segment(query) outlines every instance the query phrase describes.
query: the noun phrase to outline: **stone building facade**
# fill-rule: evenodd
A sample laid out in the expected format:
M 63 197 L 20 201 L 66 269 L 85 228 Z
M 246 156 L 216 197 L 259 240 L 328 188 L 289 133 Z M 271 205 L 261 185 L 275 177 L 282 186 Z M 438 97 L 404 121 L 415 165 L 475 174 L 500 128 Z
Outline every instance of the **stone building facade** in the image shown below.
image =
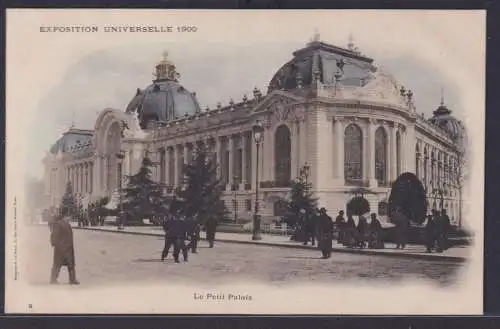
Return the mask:
M 178 83 L 180 76 L 166 54 L 157 65 L 154 82 L 145 89 L 138 89 L 126 110 L 104 109 L 98 117 L 93 130 L 69 129 L 53 146 L 44 159 L 46 204 L 57 207 L 69 180 L 76 194 L 91 200 L 115 194 L 118 186 L 118 165 L 122 166 L 123 177 L 136 173 L 145 154 L 152 158 L 154 165 L 154 178 L 165 185 L 165 193 L 171 193 L 181 182 L 183 164 L 189 162 L 196 143 L 204 143 L 217 159 L 219 174 L 227 186 L 225 197 L 230 211 L 240 218 L 250 218 L 255 196 L 257 165 L 259 172 L 261 211 L 264 218 L 279 215 L 279 200 L 290 191 L 290 183 L 306 164 L 309 168 L 309 180 L 313 185 L 320 206 L 325 207 L 332 215 L 343 209 L 357 188 L 363 187 L 370 191 L 366 196 L 373 211 L 384 215 L 383 206 L 388 197 L 390 184 L 403 172 L 414 172 L 425 184 L 431 208 L 447 208 L 453 223 L 461 222 L 461 165 L 464 154 L 460 146 L 465 132 L 462 123 L 453 117 L 443 101 L 430 120 L 415 111 L 413 92 L 398 84 L 392 75 L 377 68 L 372 59 L 363 55 L 351 44 L 346 48 L 330 45 L 315 38 L 303 48 L 294 52 L 292 59 L 278 70 L 265 93 L 255 88 L 252 96 L 210 109 L 201 109 L 194 94 Z M 256 160 L 256 147 L 252 135 L 252 126 L 258 121 L 262 122 L 265 128 L 258 164 Z M 124 156 L 122 164 L 115 155 L 121 152 Z

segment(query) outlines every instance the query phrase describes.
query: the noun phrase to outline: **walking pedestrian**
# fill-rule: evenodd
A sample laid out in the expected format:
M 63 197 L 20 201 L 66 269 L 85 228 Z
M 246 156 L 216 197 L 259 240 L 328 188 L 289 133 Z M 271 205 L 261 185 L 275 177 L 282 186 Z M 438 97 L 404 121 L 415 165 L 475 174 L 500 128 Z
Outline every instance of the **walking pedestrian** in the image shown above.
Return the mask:
M 172 215 L 168 214 L 164 217 L 164 219 L 162 225 L 164 229 L 165 233 L 165 242 L 161 257 L 161 261 L 165 261 L 164 260 L 168 255 L 170 249 L 175 243 L 175 238 L 173 230 L 173 221 L 174 219 Z
M 351 213 L 347 212 L 347 221 L 345 225 L 344 240 L 343 244 L 348 247 L 351 248 L 355 246 L 356 232 L 356 225 Z
M 209 247 L 212 248 L 214 247 L 215 235 L 216 234 L 217 220 L 213 215 L 210 215 L 207 219 L 205 225 L 206 233 L 206 237 L 209 243 Z
M 427 222 L 425 228 L 425 239 L 426 251 L 427 253 L 431 253 L 435 246 L 436 238 L 436 223 L 433 216 L 428 214 L 427 218 Z
M 73 285 L 77 285 L 80 283 L 76 278 L 74 248 L 73 234 L 70 222 L 69 210 L 63 206 L 61 215 L 56 217 L 55 221 L 52 223 L 51 238 L 51 243 L 54 249 L 53 258 L 53 267 L 52 265 L 50 284 L 58 284 L 57 279 L 59 275 L 60 271 L 63 266 L 67 266 L 69 277 L 69 283 Z
M 368 228 L 369 230 L 369 237 L 368 246 L 369 248 L 378 249 L 383 249 L 384 247 L 384 243 L 382 239 L 382 226 L 375 213 L 371 213 L 371 220 Z
M 344 210 L 340 210 L 338 215 L 335 220 L 335 224 L 337 232 L 338 232 L 337 243 L 341 244 L 344 240 L 345 228 Z
M 322 207 L 319 211 L 319 246 L 322 253 L 323 258 L 326 259 L 331 257 L 332 250 L 333 234 L 334 225 L 331 217 L 327 215 L 326 209 Z
M 448 217 L 446 209 L 442 209 L 441 214 L 438 213 L 438 219 L 436 224 L 438 233 L 437 236 L 438 241 L 437 242 L 438 247 L 437 251 L 442 252 L 448 249 L 448 235 L 451 225 L 449 217 Z
M 197 218 L 193 216 L 194 217 L 189 217 L 186 223 L 190 240 L 190 242 L 186 248 L 191 249 L 192 254 L 193 253 L 197 253 L 197 248 L 198 242 L 200 238 L 200 227 Z
M 407 242 L 407 237 L 409 226 L 409 219 L 407 218 L 399 207 L 396 207 L 392 214 L 392 220 L 395 225 L 396 239 L 396 249 L 405 249 Z
M 362 249 L 365 247 L 366 241 L 367 226 L 368 226 L 366 217 L 364 215 L 360 215 L 357 227 L 357 234 L 356 243 L 358 247 Z
M 188 233 L 189 231 L 188 224 L 184 216 L 179 216 L 177 220 L 174 221 L 173 230 L 173 234 L 175 238 L 174 251 L 174 259 L 176 263 L 179 263 L 179 255 L 182 250 L 184 262 L 188 262 L 188 250 L 185 241 L 189 238 Z

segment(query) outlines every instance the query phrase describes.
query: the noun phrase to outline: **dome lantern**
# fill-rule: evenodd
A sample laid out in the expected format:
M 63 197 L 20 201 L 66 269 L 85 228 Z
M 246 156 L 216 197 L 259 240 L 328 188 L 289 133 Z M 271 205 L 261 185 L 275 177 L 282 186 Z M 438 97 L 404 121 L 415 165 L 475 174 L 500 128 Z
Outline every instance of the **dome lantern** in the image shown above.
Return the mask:
M 457 119 L 452 115 L 452 111 L 445 105 L 443 93 L 443 89 L 441 89 L 441 98 L 440 105 L 433 113 L 433 117 L 429 119 L 429 122 L 443 130 L 454 142 L 460 142 L 465 136 L 465 130 L 462 122 Z
M 155 66 L 155 74 L 154 72 L 155 81 L 169 80 L 173 81 L 178 82 L 180 75 L 176 70 L 175 65 L 168 58 L 168 52 L 164 51 L 161 58 L 160 62 Z

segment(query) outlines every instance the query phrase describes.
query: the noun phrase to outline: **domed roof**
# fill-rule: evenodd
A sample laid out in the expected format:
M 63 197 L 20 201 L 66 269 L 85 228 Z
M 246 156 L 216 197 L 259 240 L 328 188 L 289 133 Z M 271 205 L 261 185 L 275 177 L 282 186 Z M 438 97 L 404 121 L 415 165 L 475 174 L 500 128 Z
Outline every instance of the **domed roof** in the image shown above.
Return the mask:
M 376 68 L 373 64 L 373 59 L 364 56 L 359 53 L 351 42 L 347 49 L 324 43 L 319 40 L 319 35 L 316 35 L 314 40 L 308 43 L 306 47 L 296 51 L 293 54 L 294 58 L 281 67 L 271 80 L 269 87 L 269 92 L 276 89 L 284 89 L 288 90 L 297 88 L 299 84 L 303 86 L 311 85 L 315 79 L 325 85 L 332 85 L 336 83 L 346 86 L 363 86 Z
M 77 155 L 81 153 L 85 153 L 86 150 L 91 149 L 92 143 L 92 131 L 83 130 L 71 128 L 66 132 L 54 143 L 50 149 L 51 154 L 56 154 L 60 152 L 65 153 L 71 153 Z
M 153 83 L 143 90 L 137 89 L 136 94 L 127 107 L 126 112 L 129 113 L 137 112 L 143 129 L 152 121 L 160 121 L 165 122 L 188 115 L 195 114 L 201 110 L 196 98 L 195 93 L 191 93 L 178 83 L 179 74 L 176 72 L 175 67 L 167 58 L 167 54 L 165 52 L 162 60 L 156 66 L 156 78 Z
M 452 111 L 445 106 L 442 99 L 440 106 L 433 112 L 433 117 L 429 119 L 429 122 L 437 126 L 446 132 L 452 140 L 457 141 L 464 138 L 465 129 L 461 121 L 457 120 L 452 114 L 451 116 Z

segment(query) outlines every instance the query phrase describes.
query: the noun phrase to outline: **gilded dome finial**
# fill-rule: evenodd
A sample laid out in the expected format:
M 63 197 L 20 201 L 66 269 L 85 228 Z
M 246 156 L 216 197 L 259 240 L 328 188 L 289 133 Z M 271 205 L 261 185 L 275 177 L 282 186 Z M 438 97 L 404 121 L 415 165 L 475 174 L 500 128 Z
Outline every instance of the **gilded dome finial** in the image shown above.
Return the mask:
M 176 68 L 174 64 L 168 58 L 168 51 L 164 51 L 161 58 L 160 62 L 155 66 L 156 69 L 154 74 L 153 74 L 157 81 L 158 80 L 172 80 L 177 82 L 180 76 L 180 75 L 176 70 Z
M 441 98 L 440 105 L 443 106 L 444 106 L 444 89 L 445 88 L 441 87 Z

